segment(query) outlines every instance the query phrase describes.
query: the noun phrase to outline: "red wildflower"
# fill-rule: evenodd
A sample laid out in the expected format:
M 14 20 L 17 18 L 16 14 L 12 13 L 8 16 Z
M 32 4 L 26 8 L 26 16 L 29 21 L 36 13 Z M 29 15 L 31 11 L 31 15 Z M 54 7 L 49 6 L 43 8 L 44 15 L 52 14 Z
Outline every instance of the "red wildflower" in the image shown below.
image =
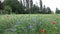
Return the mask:
M 53 21 L 52 24 L 55 25 L 56 23 L 56 21 Z
M 37 15 L 36 18 L 39 18 L 41 16 Z
M 8 15 L 7 17 L 9 17 Z
M 40 31 L 43 33 L 46 31 L 43 29 Z
M 9 16 L 6 16 L 6 18 L 9 18 Z

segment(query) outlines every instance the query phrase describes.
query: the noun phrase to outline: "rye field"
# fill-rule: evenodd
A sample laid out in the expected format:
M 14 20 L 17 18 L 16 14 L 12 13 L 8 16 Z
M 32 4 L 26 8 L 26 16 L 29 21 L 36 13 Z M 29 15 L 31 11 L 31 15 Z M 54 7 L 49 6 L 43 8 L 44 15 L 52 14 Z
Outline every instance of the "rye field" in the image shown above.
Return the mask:
M 11 15 L 13 14 L 9 15 L 0 15 L 0 34 L 60 34 L 60 14 L 21 14 L 13 15 L 15 14 Z

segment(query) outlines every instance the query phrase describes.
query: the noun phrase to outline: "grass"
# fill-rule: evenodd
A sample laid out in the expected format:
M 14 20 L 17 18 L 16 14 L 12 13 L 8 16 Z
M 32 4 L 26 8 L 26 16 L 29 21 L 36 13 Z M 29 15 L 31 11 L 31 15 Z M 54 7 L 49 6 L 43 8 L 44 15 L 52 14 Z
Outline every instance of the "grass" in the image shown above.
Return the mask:
M 0 15 L 0 34 L 60 34 L 60 14 L 16 14 L 18 15 L 12 14 L 14 15 L 10 14 L 12 15 Z

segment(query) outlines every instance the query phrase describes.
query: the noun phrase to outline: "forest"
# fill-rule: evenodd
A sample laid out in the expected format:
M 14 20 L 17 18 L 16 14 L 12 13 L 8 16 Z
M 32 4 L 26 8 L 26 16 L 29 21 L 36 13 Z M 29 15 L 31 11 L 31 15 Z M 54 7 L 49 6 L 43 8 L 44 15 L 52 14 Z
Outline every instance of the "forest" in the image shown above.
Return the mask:
M 39 0 L 40 2 L 39 1 L 40 5 L 38 6 L 35 4 L 33 4 L 33 0 L 23 0 L 23 3 L 22 0 L 18 1 L 19 0 L 4 0 L 2 3 L 0 0 L 0 14 L 54 14 L 54 12 L 49 8 L 51 7 L 45 7 L 47 6 L 43 5 L 43 1 L 41 0 Z M 60 11 L 57 7 L 55 13 L 55 14 L 59 14 L 60 12 Z M 39 8 L 39 6 L 40 6 L 40 7 Z

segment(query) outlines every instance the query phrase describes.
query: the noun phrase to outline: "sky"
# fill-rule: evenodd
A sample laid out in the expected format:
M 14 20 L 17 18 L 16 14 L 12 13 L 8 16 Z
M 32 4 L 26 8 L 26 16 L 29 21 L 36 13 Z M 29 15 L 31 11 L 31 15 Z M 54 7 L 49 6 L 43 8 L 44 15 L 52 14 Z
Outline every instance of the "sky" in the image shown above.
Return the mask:
M 60 9 L 60 0 L 42 0 L 44 6 L 45 5 L 46 7 L 50 7 L 52 11 L 54 11 L 55 12 L 56 11 L 56 8 Z M 39 6 L 39 0 L 33 0 L 34 4 L 37 4 L 38 3 Z M 36 3 L 36 2 L 38 2 Z
M 60 9 L 60 0 L 42 0 L 44 6 L 45 4 L 46 7 L 50 7 L 52 11 L 55 11 L 57 6 L 58 9 Z M 33 3 L 39 6 L 39 0 L 33 0 Z M 2 0 L 2 1 L 3 1 L 4 0 Z

